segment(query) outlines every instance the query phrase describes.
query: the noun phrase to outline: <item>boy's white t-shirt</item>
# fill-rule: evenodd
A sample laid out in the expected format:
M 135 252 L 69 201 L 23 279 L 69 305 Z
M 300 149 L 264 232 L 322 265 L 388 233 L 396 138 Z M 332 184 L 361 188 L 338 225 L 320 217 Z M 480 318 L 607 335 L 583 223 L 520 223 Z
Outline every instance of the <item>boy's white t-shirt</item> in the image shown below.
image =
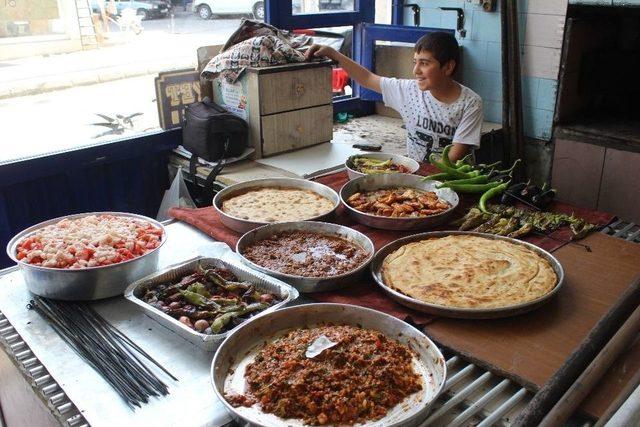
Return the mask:
M 409 157 L 419 161 L 428 161 L 429 155 L 433 152 L 440 152 L 442 148 L 454 142 L 479 147 L 483 117 L 482 102 L 481 97 L 467 87 L 460 85 L 462 90 L 458 99 L 452 103 L 448 104 L 442 102 L 433 97 L 430 91 L 421 91 L 414 79 L 401 79 L 382 77 L 380 83 L 384 104 L 400 113 L 404 121 L 407 132 L 407 149 Z

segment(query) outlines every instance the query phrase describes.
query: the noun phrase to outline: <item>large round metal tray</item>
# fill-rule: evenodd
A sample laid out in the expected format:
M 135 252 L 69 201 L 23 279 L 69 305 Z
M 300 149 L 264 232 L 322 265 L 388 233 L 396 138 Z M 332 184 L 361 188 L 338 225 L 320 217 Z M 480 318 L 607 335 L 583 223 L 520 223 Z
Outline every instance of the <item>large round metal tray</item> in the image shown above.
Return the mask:
M 337 324 L 358 326 L 379 331 L 403 344 L 411 347 L 417 354 L 414 360 L 414 369 L 423 377 L 423 390 L 413 394 L 390 410 L 384 418 L 367 424 L 374 427 L 391 426 L 416 426 L 426 418 L 431 406 L 442 390 L 446 376 L 446 363 L 441 353 L 432 341 L 417 329 L 394 317 L 377 311 L 357 306 L 338 304 L 307 304 L 278 310 L 250 320 L 229 335 L 216 352 L 211 367 L 211 380 L 216 395 L 224 404 L 228 412 L 243 425 L 283 427 L 304 425 L 300 419 L 283 419 L 274 415 L 262 412 L 257 404 L 251 407 L 233 407 L 224 398 L 225 390 L 243 394 L 246 386 L 244 376 L 246 365 L 251 362 L 263 344 L 292 329 L 327 324 Z
M 235 196 L 243 194 L 251 190 L 270 187 L 308 190 L 320 195 L 330 200 L 334 205 L 332 210 L 322 215 L 310 218 L 305 218 L 305 220 L 319 220 L 329 218 L 335 211 L 340 204 L 340 199 L 337 193 L 330 188 L 322 184 L 304 179 L 288 178 L 269 178 L 267 179 L 260 179 L 243 182 L 225 188 L 216 194 L 213 200 L 213 205 L 220 217 L 222 223 L 229 228 L 238 232 L 244 233 L 255 228 L 270 223 L 264 222 L 247 220 L 232 216 L 222 211 L 222 205 L 223 201 Z
M 448 188 L 437 189 L 436 186 L 441 182 L 430 180 L 423 180 L 423 177 L 417 175 L 396 173 L 370 174 L 352 180 L 346 183 L 340 191 L 340 198 L 349 214 L 359 223 L 375 228 L 389 230 L 414 230 L 427 229 L 441 224 L 447 221 L 453 213 L 459 202 L 459 198 L 456 192 Z M 348 205 L 347 201 L 349 197 L 358 192 L 378 190 L 393 187 L 408 187 L 426 191 L 433 191 L 442 199 L 450 203 L 452 208 L 442 213 L 425 217 L 409 218 L 385 217 L 361 212 Z
M 248 232 L 241 237 L 237 243 L 236 252 L 247 265 L 252 268 L 277 278 L 293 286 L 302 293 L 321 292 L 337 289 L 354 282 L 357 277 L 362 275 L 375 253 L 375 249 L 371 240 L 365 235 L 349 227 L 329 223 L 306 221 L 292 222 L 271 224 L 257 228 Z M 270 237 L 275 234 L 287 231 L 297 231 L 315 232 L 328 235 L 338 236 L 358 245 L 369 253 L 369 257 L 356 269 L 340 275 L 325 277 L 310 277 L 286 274 L 260 266 L 245 258 L 243 254 L 245 248 L 256 242 Z
M 96 300 L 121 295 L 129 284 L 156 271 L 160 248 L 166 240 L 167 236 L 166 231 L 162 224 L 148 217 L 129 213 L 113 212 L 92 212 L 65 216 L 45 221 L 30 227 L 19 233 L 10 240 L 7 246 L 7 253 L 11 259 L 17 263 L 21 270 L 28 289 L 34 294 L 53 299 L 66 300 Z M 46 226 L 54 224 L 64 219 L 75 219 L 91 215 L 110 215 L 137 218 L 146 221 L 163 230 L 160 245 L 153 250 L 139 257 L 112 265 L 77 269 L 60 269 L 33 265 L 17 260 L 16 255 L 18 243 L 31 234 Z
M 545 303 L 559 291 L 564 281 L 564 271 L 559 261 L 548 252 L 532 244 L 512 238 L 483 233 L 459 231 L 444 231 L 417 234 L 396 240 L 386 245 L 377 252 L 371 264 L 370 268 L 375 281 L 388 295 L 399 303 L 415 310 L 441 316 L 468 319 L 488 319 L 512 316 L 528 312 L 537 308 Z M 548 293 L 534 300 L 509 306 L 496 308 L 463 308 L 446 306 L 424 302 L 408 296 L 393 289 L 385 284 L 381 274 L 382 264 L 386 257 L 400 247 L 412 242 L 433 238 L 444 237 L 450 235 L 471 235 L 485 238 L 505 241 L 523 246 L 533 251 L 548 261 L 555 272 L 558 280 L 556 286 Z

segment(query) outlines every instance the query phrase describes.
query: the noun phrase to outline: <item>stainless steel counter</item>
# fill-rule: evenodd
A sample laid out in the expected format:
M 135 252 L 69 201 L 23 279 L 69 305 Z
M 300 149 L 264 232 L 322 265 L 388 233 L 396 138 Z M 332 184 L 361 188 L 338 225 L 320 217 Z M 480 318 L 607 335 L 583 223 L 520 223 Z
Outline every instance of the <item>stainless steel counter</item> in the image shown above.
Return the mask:
M 105 318 L 127 335 L 180 380 L 176 382 L 160 375 L 169 386 L 170 394 L 162 398 L 153 398 L 150 403 L 134 411 L 127 406 L 103 379 L 64 343 L 36 312 L 25 309 L 32 296 L 27 290 L 21 274 L 16 267 L 0 270 L 0 310 L 10 325 L 3 319 L 4 328 L 14 328 L 12 335 L 18 334 L 22 341 L 6 343 L 8 352 L 15 356 L 30 349 L 33 354 L 26 354 L 30 358 L 36 357 L 52 378 L 73 403 L 91 426 L 174 426 L 222 426 L 231 420 L 220 401 L 216 398 L 209 381 L 209 370 L 213 353 L 207 353 L 147 317 L 137 306 L 120 296 L 96 302 L 93 306 Z M 183 223 L 174 222 L 167 226 L 168 240 L 161 250 L 159 268 L 200 255 L 215 256 L 228 248 L 225 244 L 216 242 L 196 229 Z

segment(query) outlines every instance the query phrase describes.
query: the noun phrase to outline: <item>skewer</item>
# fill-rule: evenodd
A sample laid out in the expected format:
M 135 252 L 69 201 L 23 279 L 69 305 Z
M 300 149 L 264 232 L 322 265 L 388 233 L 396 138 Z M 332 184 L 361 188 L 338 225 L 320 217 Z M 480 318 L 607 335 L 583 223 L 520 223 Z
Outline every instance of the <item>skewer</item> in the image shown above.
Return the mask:
M 145 364 L 138 355 L 142 355 L 173 379 L 178 380 L 121 332 L 86 304 L 57 302 L 37 297 L 26 307 L 36 310 L 52 327 L 57 334 L 110 385 L 131 408 L 141 407 L 141 403 L 148 403 L 150 396 L 163 396 L 169 393 L 168 388 Z

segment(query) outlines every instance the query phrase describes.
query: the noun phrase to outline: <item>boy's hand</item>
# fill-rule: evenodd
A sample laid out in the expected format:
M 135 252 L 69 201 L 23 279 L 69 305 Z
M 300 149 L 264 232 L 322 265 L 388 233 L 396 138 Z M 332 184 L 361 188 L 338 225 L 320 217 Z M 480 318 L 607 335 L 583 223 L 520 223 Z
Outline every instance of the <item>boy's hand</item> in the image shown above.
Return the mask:
M 322 45 L 314 44 L 306 51 L 305 56 L 307 61 L 320 57 L 327 57 L 333 60 L 337 60 L 337 51 L 331 47 Z

